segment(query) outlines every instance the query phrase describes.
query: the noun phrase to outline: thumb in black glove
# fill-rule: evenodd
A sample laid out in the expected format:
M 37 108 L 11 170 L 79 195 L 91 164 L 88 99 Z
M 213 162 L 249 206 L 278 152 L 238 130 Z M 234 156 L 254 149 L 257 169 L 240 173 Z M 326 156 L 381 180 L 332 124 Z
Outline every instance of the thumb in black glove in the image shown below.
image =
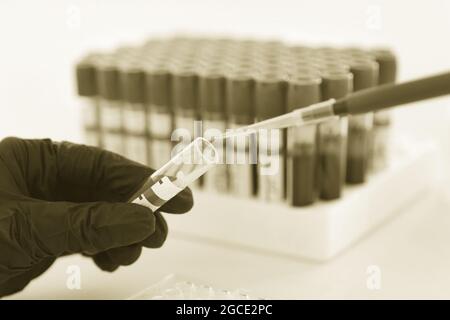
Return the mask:
M 31 280 L 44 272 L 59 256 L 76 253 L 81 253 L 92 256 L 96 264 L 103 270 L 112 271 L 123 265 L 128 265 L 137 260 L 143 247 L 158 248 L 163 244 L 167 236 L 167 225 L 161 214 L 136 204 L 124 203 L 144 182 L 153 171 L 146 167 L 126 159 L 118 155 L 92 147 L 67 143 L 55 143 L 49 140 L 23 140 L 15 138 L 7 138 L 0 143 L 0 296 L 16 292 L 24 288 Z M 191 191 L 186 189 L 162 207 L 161 211 L 176 213 L 183 213 L 191 209 L 193 204 Z

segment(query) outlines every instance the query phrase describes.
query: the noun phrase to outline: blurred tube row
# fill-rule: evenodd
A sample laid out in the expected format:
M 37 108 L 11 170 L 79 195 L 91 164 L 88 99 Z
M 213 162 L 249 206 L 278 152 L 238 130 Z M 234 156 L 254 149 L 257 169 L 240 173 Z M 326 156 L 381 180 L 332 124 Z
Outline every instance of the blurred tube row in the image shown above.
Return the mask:
M 171 38 L 151 39 L 141 45 L 117 48 L 114 52 L 88 54 L 76 66 L 78 93 L 83 101 L 83 123 L 87 144 L 102 147 L 158 169 L 169 160 L 174 147 L 182 147 L 178 141 L 189 141 L 203 135 L 207 138 L 223 134 L 226 130 L 237 128 L 324 100 L 343 97 L 351 92 L 395 81 L 397 66 L 396 56 L 387 49 L 373 49 L 293 46 L 275 41 L 260 41 L 223 38 L 201 38 L 176 36 Z M 387 111 L 333 120 L 319 125 L 292 128 L 216 141 L 222 162 L 202 177 L 197 187 L 210 191 L 274 202 L 284 202 L 297 207 L 311 205 L 319 199 L 331 200 L 340 198 L 345 184 L 363 184 L 371 172 L 382 170 L 387 164 L 390 117 Z

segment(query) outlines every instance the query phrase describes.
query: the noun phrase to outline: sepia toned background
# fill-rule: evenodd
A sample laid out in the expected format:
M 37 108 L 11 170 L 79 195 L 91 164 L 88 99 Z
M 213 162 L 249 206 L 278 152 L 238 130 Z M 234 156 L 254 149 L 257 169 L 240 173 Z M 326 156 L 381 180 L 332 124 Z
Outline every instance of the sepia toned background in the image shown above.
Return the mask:
M 135 0 L 131 1 L 103 0 L 64 1 L 52 0 L 31 1 L 17 0 L 2 0 L 0 5 L 0 139 L 10 135 L 28 138 L 49 138 L 82 142 L 81 117 L 75 90 L 73 66 L 83 54 L 92 49 L 111 49 L 119 44 L 139 42 L 152 35 L 189 32 L 262 38 L 275 38 L 299 43 L 332 45 L 385 46 L 392 47 L 399 57 L 399 81 L 405 80 L 450 69 L 450 2 L 445 0 L 413 1 L 317 1 L 283 0 L 271 1 L 193 0 L 189 1 L 161 0 Z M 351 298 L 450 297 L 450 278 L 447 273 L 450 262 L 450 219 L 447 214 L 450 208 L 449 192 L 445 188 L 449 170 L 444 166 L 440 173 L 442 181 L 429 201 L 412 206 L 390 224 L 369 237 L 331 263 L 315 265 L 308 262 L 221 247 L 217 249 L 210 244 L 200 245 L 170 238 L 164 248 L 145 257 L 133 267 L 123 268 L 113 275 L 97 272 L 94 266 L 87 261 L 71 257 L 61 262 L 17 297 L 36 298 L 125 298 L 169 273 L 185 274 L 194 279 L 211 282 L 219 287 L 248 288 L 262 296 L 278 298 Z M 413 139 L 429 139 L 437 144 L 443 164 L 450 160 L 450 98 L 446 97 L 395 110 L 394 129 Z M 67 267 L 75 263 L 87 270 L 82 291 L 64 290 Z M 383 286 L 381 290 L 367 290 L 367 268 L 372 265 L 380 266 L 383 271 Z

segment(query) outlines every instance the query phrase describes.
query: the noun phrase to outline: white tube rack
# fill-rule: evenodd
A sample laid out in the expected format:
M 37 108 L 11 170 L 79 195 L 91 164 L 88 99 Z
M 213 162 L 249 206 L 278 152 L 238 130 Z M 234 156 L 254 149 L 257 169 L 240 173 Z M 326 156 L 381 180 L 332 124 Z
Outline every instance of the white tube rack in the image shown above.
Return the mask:
M 437 178 L 436 148 L 432 144 L 426 143 L 407 145 L 397 143 L 393 149 L 393 156 L 389 166 L 381 172 L 371 175 L 367 183 L 357 186 L 346 186 L 342 199 L 330 201 L 320 201 L 312 206 L 300 208 L 291 207 L 283 203 L 268 203 L 253 199 L 238 198 L 228 195 L 222 195 L 199 191 L 194 192 L 195 205 L 190 213 L 183 215 L 166 215 L 171 231 L 171 236 L 230 244 L 290 255 L 320 261 L 324 261 L 334 257 L 366 234 L 397 213 L 422 192 L 426 192 L 435 182 Z

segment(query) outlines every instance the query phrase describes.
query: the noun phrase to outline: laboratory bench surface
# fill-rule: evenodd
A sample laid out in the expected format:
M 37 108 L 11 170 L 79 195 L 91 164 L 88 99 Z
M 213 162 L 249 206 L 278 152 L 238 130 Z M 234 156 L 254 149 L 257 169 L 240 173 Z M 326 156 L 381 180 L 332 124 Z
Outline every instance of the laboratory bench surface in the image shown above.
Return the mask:
M 240 288 L 247 290 L 252 296 L 279 299 L 304 299 L 317 298 L 322 299 L 370 298 L 374 299 L 393 298 L 450 298 L 450 198 L 441 192 L 431 193 L 402 209 L 401 213 L 331 261 L 319 263 L 271 253 L 179 238 L 170 235 L 162 249 L 145 249 L 137 262 L 130 266 L 120 268 L 112 273 L 100 271 L 90 259 L 77 255 L 61 258 L 43 275 L 32 283 L 23 291 L 8 298 L 14 299 L 124 299 L 157 282 L 170 273 L 199 284 L 208 284 L 214 287 L 234 290 Z M 66 272 L 71 265 L 79 265 L 81 273 L 81 290 L 68 290 L 66 284 L 68 276 Z M 381 281 L 378 289 L 369 288 L 367 282 L 371 275 L 371 265 L 379 268 Z M 195 214 L 195 209 L 190 214 Z

